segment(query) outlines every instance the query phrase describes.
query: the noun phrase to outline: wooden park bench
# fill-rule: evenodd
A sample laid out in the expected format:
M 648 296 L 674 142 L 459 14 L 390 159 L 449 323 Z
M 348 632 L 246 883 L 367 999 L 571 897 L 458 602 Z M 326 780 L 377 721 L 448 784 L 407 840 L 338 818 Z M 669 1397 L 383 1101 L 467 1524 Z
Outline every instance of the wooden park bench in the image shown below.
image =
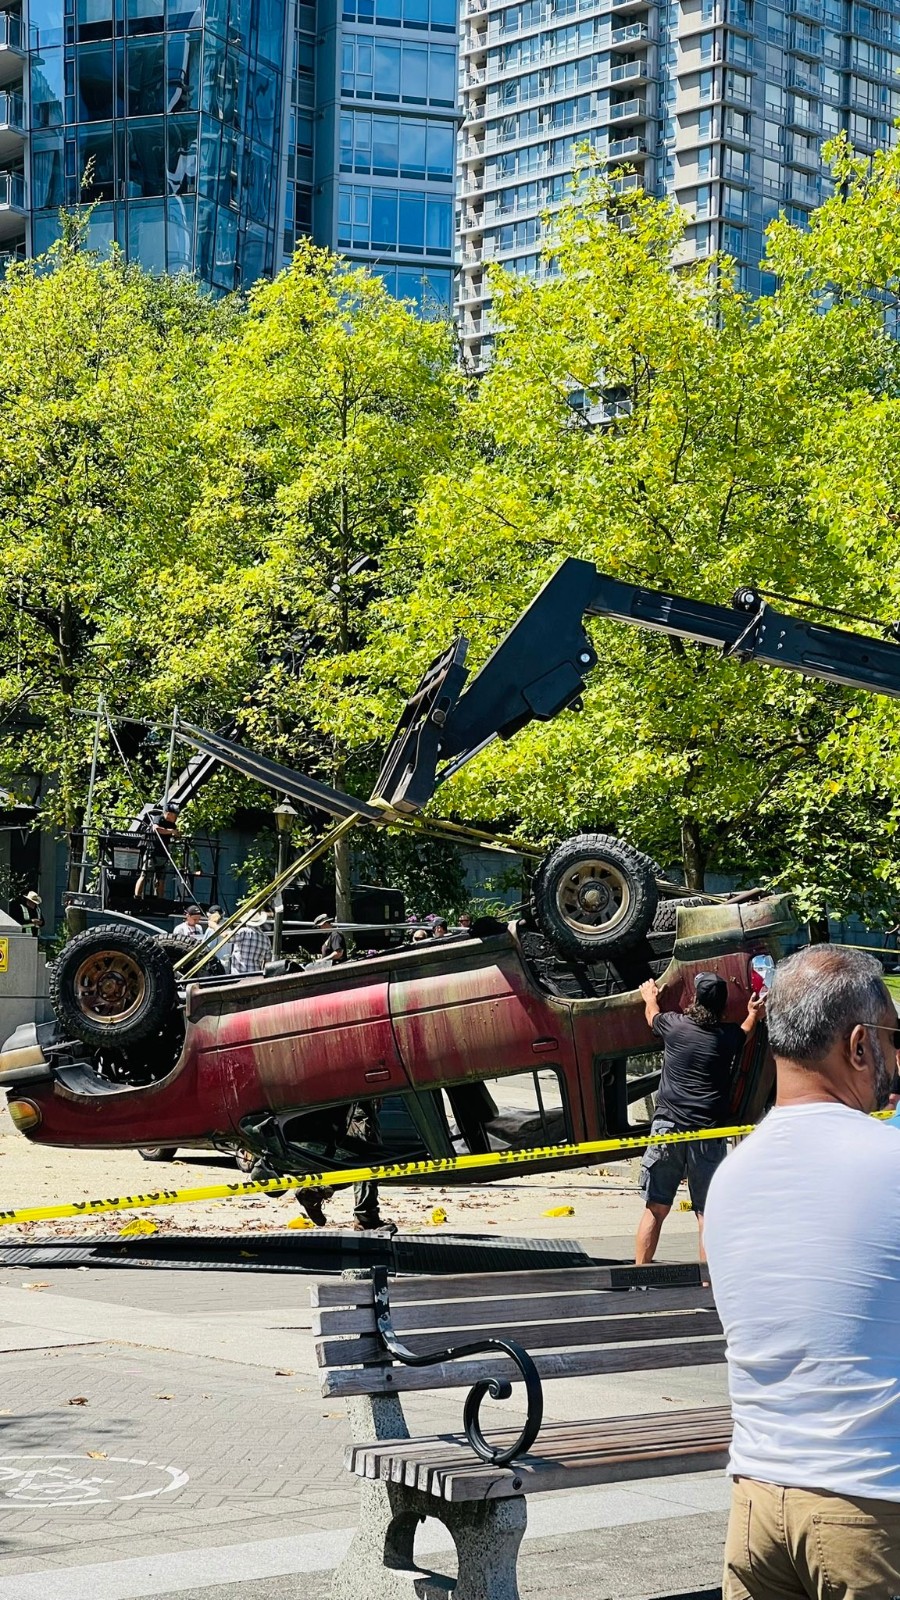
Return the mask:
M 423 1600 L 519 1600 L 515 1565 L 525 1528 L 527 1494 L 724 1467 L 732 1430 L 727 1406 L 541 1424 L 542 1384 L 554 1380 L 723 1362 L 724 1342 L 709 1288 L 702 1285 L 697 1266 L 579 1268 L 521 1273 L 390 1279 L 383 1267 L 313 1287 L 314 1331 L 323 1396 L 346 1398 L 353 1442 L 346 1456 L 347 1469 L 361 1479 L 361 1520 L 347 1556 L 335 1576 L 330 1600 L 394 1600 L 414 1595 Z M 401 1406 L 401 1393 L 470 1386 L 463 1433 L 411 1438 Z M 428 1515 L 439 1519 L 451 1533 L 459 1557 L 456 1585 L 416 1568 L 413 1551 L 416 1527 Z M 494 1399 L 525 1378 L 529 1418 L 524 1429 L 500 1429 L 484 1440 L 477 1411 L 489 1386 Z M 496 1341 L 520 1347 L 507 1355 Z

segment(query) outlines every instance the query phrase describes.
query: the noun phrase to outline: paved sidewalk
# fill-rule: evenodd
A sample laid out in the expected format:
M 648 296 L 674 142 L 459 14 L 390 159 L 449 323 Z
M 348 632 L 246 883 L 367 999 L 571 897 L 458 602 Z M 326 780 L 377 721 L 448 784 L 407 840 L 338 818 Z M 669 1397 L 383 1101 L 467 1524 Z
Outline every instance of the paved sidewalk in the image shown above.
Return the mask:
M 326 1600 L 330 1573 L 349 1541 L 356 1514 L 356 1488 L 341 1466 L 348 1433 L 341 1404 L 320 1397 L 309 1330 L 308 1278 L 269 1274 L 95 1269 L 5 1270 L 0 1273 L 0 1600 L 247 1600 Z M 718 1475 L 533 1498 L 522 1562 L 523 1600 L 552 1595 L 558 1600 L 645 1600 L 664 1595 L 683 1600 L 715 1590 L 720 1567 L 728 1487 Z M 600 1415 L 720 1400 L 725 1386 L 722 1371 L 708 1368 L 551 1384 L 546 1392 L 548 1417 Z M 460 1399 L 457 1391 L 414 1399 L 408 1408 L 415 1427 L 460 1427 Z M 452 1555 L 441 1530 L 427 1522 L 420 1538 L 430 1564 L 451 1572 Z

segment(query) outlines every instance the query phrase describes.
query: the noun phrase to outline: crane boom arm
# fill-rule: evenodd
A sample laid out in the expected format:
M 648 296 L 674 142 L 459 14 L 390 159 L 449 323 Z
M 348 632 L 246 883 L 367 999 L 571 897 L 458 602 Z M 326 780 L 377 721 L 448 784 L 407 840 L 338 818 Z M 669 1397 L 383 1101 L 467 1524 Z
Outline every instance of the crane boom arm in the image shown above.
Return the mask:
M 412 697 L 386 756 L 375 795 L 398 811 L 415 811 L 428 802 L 435 788 L 495 737 L 508 738 L 532 720 L 549 720 L 578 700 L 597 657 L 583 624 L 586 615 L 606 618 L 721 650 L 724 656 L 740 661 L 752 660 L 850 687 L 900 698 L 900 650 L 897 643 L 799 619 L 771 609 L 754 589 L 739 590 L 731 606 L 720 606 L 638 586 L 602 574 L 588 561 L 565 559 L 462 692 L 464 641 L 459 641 L 451 658 L 457 672 L 441 680 L 439 668 L 451 659 L 450 651 L 431 665 L 422 684 L 430 686 L 427 698 Z

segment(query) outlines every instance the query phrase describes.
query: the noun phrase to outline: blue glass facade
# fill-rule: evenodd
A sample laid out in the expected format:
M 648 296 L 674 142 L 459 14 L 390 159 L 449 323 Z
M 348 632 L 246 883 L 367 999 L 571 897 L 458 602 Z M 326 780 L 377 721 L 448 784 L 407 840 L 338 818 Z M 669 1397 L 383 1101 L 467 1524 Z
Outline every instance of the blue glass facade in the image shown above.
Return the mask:
M 304 235 L 379 273 L 393 293 L 449 311 L 452 299 L 455 147 L 458 122 L 457 0 L 187 0 L 14 0 L 7 11 L 0 0 L 0 271 L 8 254 L 42 253 L 59 233 L 59 208 L 91 201 L 90 243 L 102 249 L 113 243 L 152 271 L 192 271 L 216 291 L 226 292 L 279 271 Z
M 333 0 L 333 13 L 319 0 L 320 45 L 316 64 L 316 106 L 312 231 L 315 238 L 380 275 L 392 293 L 415 300 L 425 311 L 451 311 L 454 269 L 454 187 L 458 102 L 457 0 Z
M 287 16 L 281 0 L 80 0 L 28 0 L 31 251 L 44 251 L 58 232 L 58 207 L 86 199 L 94 203 L 90 241 L 101 247 L 115 239 L 127 255 L 154 271 L 194 270 L 214 288 L 225 292 L 276 270 L 281 258 L 279 159 L 283 133 Z

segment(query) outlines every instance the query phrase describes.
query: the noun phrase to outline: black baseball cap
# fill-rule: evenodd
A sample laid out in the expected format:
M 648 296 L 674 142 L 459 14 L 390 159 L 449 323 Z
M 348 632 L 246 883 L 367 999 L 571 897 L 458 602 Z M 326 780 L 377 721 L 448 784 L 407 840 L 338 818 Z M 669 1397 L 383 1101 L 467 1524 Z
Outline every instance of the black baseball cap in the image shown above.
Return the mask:
M 708 972 L 701 972 L 696 976 L 694 990 L 696 1002 L 711 1011 L 717 1013 L 723 1011 L 726 1005 L 728 996 L 728 989 L 725 980 L 716 974 Z

